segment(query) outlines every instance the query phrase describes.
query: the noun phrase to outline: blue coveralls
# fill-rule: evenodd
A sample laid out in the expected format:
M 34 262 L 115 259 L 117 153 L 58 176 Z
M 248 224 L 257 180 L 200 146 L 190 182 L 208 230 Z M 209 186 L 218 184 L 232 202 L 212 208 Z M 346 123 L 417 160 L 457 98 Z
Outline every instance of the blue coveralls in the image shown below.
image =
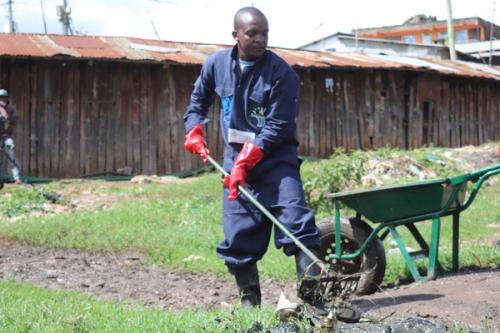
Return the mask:
M 223 168 L 230 173 L 234 161 L 245 141 L 253 141 L 265 154 L 264 158 L 251 170 L 247 179 L 247 189 L 295 236 L 310 249 L 319 248 L 319 232 L 315 224 L 313 212 L 306 207 L 299 170 L 300 162 L 298 158 L 295 120 L 298 108 L 298 98 L 299 80 L 296 74 L 286 62 L 269 50 L 250 67 L 242 72 L 238 63 L 236 46 L 232 49 L 228 49 L 217 52 L 208 57 L 195 84 L 190 103 L 184 117 L 186 132 L 198 124 L 203 124 L 209 121 L 206 116 L 215 92 L 221 98 L 221 114 L 220 121 L 225 149 Z M 223 193 L 223 219 L 225 240 L 220 243 L 217 249 L 218 256 L 224 259 L 230 273 L 259 261 L 265 253 L 270 239 L 272 224 L 262 213 L 241 195 L 234 202 L 227 199 L 229 192 L 225 187 Z M 283 248 L 286 255 L 293 255 L 299 248 L 277 228 L 275 228 L 275 244 L 277 248 Z

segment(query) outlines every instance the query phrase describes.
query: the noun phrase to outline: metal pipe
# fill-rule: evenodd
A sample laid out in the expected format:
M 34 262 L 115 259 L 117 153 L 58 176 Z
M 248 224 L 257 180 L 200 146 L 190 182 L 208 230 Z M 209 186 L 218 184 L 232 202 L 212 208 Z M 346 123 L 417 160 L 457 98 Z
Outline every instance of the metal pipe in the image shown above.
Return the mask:
M 301 249 L 309 258 L 323 270 L 326 270 L 326 268 L 322 261 L 313 253 L 298 239 L 284 227 L 282 223 L 278 220 L 261 204 L 242 186 L 238 185 L 238 189 L 242 195 L 243 195 L 263 213 L 266 217 L 270 219 L 273 224 L 277 227 L 288 237 L 293 241 L 295 245 Z M 220 172 L 225 176 L 229 174 L 210 156 L 206 157 L 210 163 Z

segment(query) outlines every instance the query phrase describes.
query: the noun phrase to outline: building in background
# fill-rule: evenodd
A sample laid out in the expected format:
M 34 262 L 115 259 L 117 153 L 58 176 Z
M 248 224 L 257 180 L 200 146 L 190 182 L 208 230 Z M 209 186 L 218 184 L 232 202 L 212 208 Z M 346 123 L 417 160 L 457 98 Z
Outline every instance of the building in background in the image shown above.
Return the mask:
M 457 44 L 456 47 L 457 51 L 470 57 L 475 58 L 477 62 L 499 66 L 500 64 L 500 39 L 495 40 L 474 42 L 462 44 Z
M 437 20 L 434 16 L 416 15 L 399 25 L 357 29 L 352 32 L 359 37 L 381 39 L 410 43 L 431 44 L 447 44 L 447 20 Z M 490 40 L 490 35 L 495 39 L 500 39 L 500 26 L 491 23 L 478 17 L 454 19 L 455 41 L 456 44 L 466 43 Z
M 200 167 L 202 163 L 198 157 L 183 151 L 184 131 L 182 118 L 189 101 L 193 85 L 205 60 L 211 53 L 231 46 L 173 42 L 125 37 L 48 35 L 40 34 L 0 33 L 0 86 L 9 90 L 12 102 L 18 109 L 20 119 L 15 139 L 19 162 L 26 176 L 70 178 L 112 174 L 119 169 L 131 168 L 133 174 L 173 174 Z M 327 158 L 338 146 L 348 150 L 387 147 L 412 148 L 428 145 L 455 147 L 500 140 L 500 68 L 467 62 L 453 62 L 432 57 L 419 58 L 394 55 L 310 51 L 272 48 L 292 66 L 300 78 L 300 101 L 297 128 L 300 155 Z M 211 110 L 213 121 L 207 124 L 207 140 L 213 157 L 221 160 L 223 147 L 219 130 L 220 100 L 216 98 Z
M 424 57 L 428 56 L 440 59 L 450 59 L 449 48 L 444 45 L 427 45 L 380 39 L 366 38 L 359 38 L 352 34 L 340 33 L 334 34 L 299 47 L 299 49 L 314 51 L 327 51 L 347 53 L 358 52 L 360 53 L 375 54 L 396 55 L 414 57 Z

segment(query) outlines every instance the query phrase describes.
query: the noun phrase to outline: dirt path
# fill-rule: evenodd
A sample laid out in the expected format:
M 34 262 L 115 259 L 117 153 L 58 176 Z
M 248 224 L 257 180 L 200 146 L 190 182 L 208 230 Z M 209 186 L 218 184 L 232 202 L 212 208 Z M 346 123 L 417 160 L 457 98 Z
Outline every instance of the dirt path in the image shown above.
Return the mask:
M 383 318 L 389 316 L 402 319 L 412 316 L 417 316 L 433 320 L 452 329 L 456 323 L 463 327 L 468 327 L 473 331 L 494 332 L 500 332 L 500 270 L 495 270 L 463 273 L 454 275 L 449 275 L 422 284 L 414 283 L 395 289 L 390 289 L 371 295 L 358 298 L 353 302 L 368 316 L 372 316 L 376 318 Z
M 137 254 L 113 255 L 94 254 L 62 250 L 48 250 L 22 245 L 0 238 L 0 278 L 9 278 L 52 289 L 62 289 L 78 291 L 103 299 L 118 301 L 130 301 L 144 304 L 167 310 L 178 310 L 188 308 L 206 309 L 223 307 L 229 304 L 237 304 L 236 289 L 231 279 L 205 273 L 193 273 L 169 271 L 156 267 L 146 267 L 142 265 L 142 256 Z M 494 270 L 448 276 L 422 284 L 413 284 L 352 300 L 363 312 L 364 316 L 378 319 L 388 317 L 387 321 L 417 316 L 429 319 L 451 328 L 456 323 L 475 331 L 500 332 L 500 270 Z M 284 285 L 269 281 L 263 281 L 263 304 L 275 306 L 281 289 L 286 288 L 293 288 L 293 284 Z
M 168 310 L 175 310 L 189 308 L 198 308 L 207 309 L 217 307 L 223 307 L 229 304 L 237 304 L 239 300 L 234 282 L 229 276 L 221 277 L 214 274 L 173 271 L 167 271 L 159 267 L 143 266 L 141 254 L 134 253 L 115 255 L 110 255 L 53 249 L 47 250 L 35 247 L 22 245 L 0 238 L 0 279 L 9 278 L 52 289 L 64 289 L 78 291 L 105 299 L 119 301 L 130 300 Z M 262 281 L 263 304 L 271 304 L 279 298 L 280 288 L 287 287 L 271 281 Z

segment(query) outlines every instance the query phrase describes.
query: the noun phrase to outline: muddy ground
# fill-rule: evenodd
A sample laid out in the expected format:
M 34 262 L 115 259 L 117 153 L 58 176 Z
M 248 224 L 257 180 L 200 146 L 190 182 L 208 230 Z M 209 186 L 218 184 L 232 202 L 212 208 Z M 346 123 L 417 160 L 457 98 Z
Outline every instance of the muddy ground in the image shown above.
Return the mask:
M 52 249 L 48 250 L 17 243 L 0 237 L 0 279 L 8 278 L 52 289 L 61 289 L 77 291 L 102 299 L 142 304 L 170 311 L 185 309 L 203 309 L 227 307 L 238 303 L 235 285 L 229 276 L 218 276 L 206 273 L 194 273 L 166 270 L 162 268 L 143 265 L 143 256 L 139 253 L 131 253 L 115 255 Z M 364 320 L 382 320 L 386 322 L 417 316 L 431 320 L 451 329 L 458 325 L 476 332 L 500 332 L 500 269 L 487 271 L 465 272 L 454 275 L 450 275 L 422 284 L 414 283 L 384 290 L 369 296 L 357 297 L 351 300 L 362 310 Z M 471 170 L 495 163 L 496 148 L 492 147 L 489 152 L 481 152 L 471 149 L 463 149 L 460 156 Z M 271 280 L 262 281 L 264 305 L 275 306 L 282 289 L 293 290 L 293 282 L 285 285 Z M 73 207 L 87 209 L 93 205 L 80 190 L 73 193 L 66 193 L 72 202 Z M 500 250 L 500 232 L 487 241 Z M 113 207 L 112 198 L 100 198 L 99 202 Z
M 231 279 L 205 273 L 193 273 L 170 271 L 157 267 L 147 267 L 142 264 L 143 259 L 140 254 L 107 255 L 63 250 L 47 250 L 0 239 L 0 278 L 9 278 L 52 289 L 61 289 L 77 291 L 102 299 L 143 304 L 167 310 L 178 310 L 190 308 L 206 309 L 226 307 L 237 304 L 236 289 Z M 493 332 L 500 332 L 500 270 L 469 272 L 446 276 L 423 284 L 414 283 L 393 289 L 386 289 L 372 295 L 352 298 L 352 302 L 358 306 L 367 320 L 380 320 L 386 317 L 385 322 L 417 316 L 431 320 L 443 326 L 453 328 L 456 324 L 474 331 Z M 275 306 L 281 291 L 294 289 L 292 284 L 285 285 L 268 280 L 263 282 L 263 305 Z

